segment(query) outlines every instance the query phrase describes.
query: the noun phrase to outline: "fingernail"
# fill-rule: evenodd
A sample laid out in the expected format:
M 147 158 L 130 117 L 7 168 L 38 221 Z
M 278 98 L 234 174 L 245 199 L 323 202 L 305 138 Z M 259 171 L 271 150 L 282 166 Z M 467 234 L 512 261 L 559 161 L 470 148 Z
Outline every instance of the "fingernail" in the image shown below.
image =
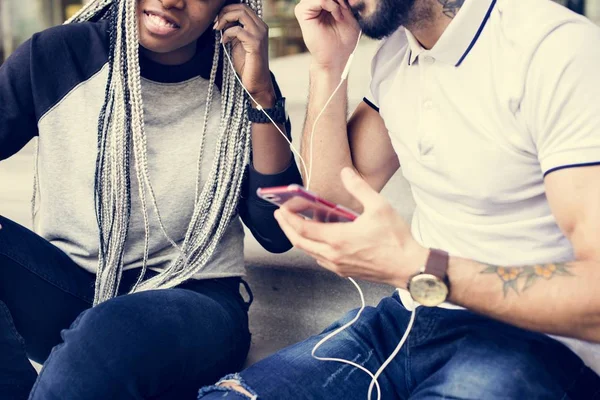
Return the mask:
M 214 22 L 216 23 L 214 24 L 212 29 L 215 30 L 216 30 L 217 26 L 218 26 L 218 22 Z

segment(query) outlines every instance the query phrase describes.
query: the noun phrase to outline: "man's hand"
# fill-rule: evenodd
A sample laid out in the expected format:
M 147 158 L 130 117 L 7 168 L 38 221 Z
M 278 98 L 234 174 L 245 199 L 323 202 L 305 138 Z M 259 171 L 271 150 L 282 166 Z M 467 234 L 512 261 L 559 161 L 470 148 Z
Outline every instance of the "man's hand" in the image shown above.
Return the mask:
M 306 45 L 313 57 L 314 64 L 320 68 L 342 70 L 357 41 L 360 28 L 345 0 L 302 0 L 296 7 L 295 12 L 301 28 Z
M 232 59 L 234 66 L 244 85 L 251 94 L 266 108 L 270 108 L 275 100 L 275 94 L 269 68 L 268 53 L 268 27 L 247 4 L 235 4 L 224 7 L 219 14 L 214 26 L 214 30 L 223 30 L 223 43 L 232 43 Z
M 342 179 L 345 187 L 364 207 L 364 213 L 352 223 L 321 223 L 304 219 L 283 208 L 277 211 L 275 215 L 283 230 L 294 246 L 304 251 L 316 259 L 321 266 L 343 277 L 351 277 L 388 284 L 396 287 L 405 288 L 410 277 L 417 274 L 426 261 L 429 251 L 417 243 L 411 235 L 409 226 L 396 212 L 383 196 L 376 192 L 350 168 L 342 170 Z

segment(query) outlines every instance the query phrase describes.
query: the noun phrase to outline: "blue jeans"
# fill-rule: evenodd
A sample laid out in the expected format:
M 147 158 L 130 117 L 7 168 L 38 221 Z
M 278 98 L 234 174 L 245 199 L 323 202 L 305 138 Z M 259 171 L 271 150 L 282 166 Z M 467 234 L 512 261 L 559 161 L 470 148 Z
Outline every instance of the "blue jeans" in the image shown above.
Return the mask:
M 566 347 L 545 335 L 527 331 L 480 316 L 465 310 L 453 310 L 419 307 L 414 326 L 402 350 L 379 379 L 382 390 L 382 399 L 461 399 L 484 400 L 507 399 L 522 400 L 545 399 L 600 399 L 600 378 Z M 240 373 L 225 378 L 237 381 L 260 400 L 307 399 L 366 400 L 370 379 L 362 370 L 340 363 L 319 361 L 311 357 L 311 350 L 326 334 L 347 323 L 357 314 L 355 310 L 327 329 L 324 333 L 283 350 Z M 341 358 L 358 363 L 374 373 L 395 349 L 408 325 L 410 315 L 396 295 L 382 300 L 376 308 L 367 308 L 356 324 L 324 344 L 316 356 Z M 199 396 L 202 400 L 223 399 L 248 399 L 248 397 L 222 387 L 210 386 L 202 389 Z
M 248 307 L 240 294 L 241 279 L 237 278 L 187 282 L 174 289 L 119 296 L 92 309 L 95 276 L 74 264 L 68 256 L 38 235 L 0 216 L 0 356 L 0 400 L 13 400 L 162 399 L 195 399 L 199 386 L 213 382 L 221 376 L 240 369 L 248 353 L 250 341 L 247 313 Z M 136 283 L 140 270 L 125 272 L 121 285 L 124 293 Z M 45 365 L 39 377 L 27 357 Z

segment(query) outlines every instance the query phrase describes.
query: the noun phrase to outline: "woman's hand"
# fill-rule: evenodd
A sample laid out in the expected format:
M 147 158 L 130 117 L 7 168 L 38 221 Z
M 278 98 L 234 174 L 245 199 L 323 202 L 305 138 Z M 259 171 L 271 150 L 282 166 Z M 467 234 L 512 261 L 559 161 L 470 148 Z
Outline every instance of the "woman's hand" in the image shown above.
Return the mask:
M 217 17 L 214 29 L 222 32 L 222 43 L 232 43 L 231 55 L 235 69 L 247 90 L 265 109 L 273 106 L 275 102 L 275 93 L 269 69 L 268 52 L 268 27 L 247 4 L 235 4 L 224 7 Z

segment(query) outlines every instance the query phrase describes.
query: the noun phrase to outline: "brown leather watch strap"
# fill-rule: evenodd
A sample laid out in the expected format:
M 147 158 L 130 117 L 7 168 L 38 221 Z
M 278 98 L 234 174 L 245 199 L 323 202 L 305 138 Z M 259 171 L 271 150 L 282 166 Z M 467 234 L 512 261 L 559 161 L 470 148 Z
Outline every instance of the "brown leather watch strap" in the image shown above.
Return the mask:
M 427 260 L 425 268 L 425 273 L 433 275 L 445 282 L 449 281 L 448 280 L 447 273 L 449 265 L 449 254 L 443 251 L 435 249 L 431 249 L 430 254 Z

